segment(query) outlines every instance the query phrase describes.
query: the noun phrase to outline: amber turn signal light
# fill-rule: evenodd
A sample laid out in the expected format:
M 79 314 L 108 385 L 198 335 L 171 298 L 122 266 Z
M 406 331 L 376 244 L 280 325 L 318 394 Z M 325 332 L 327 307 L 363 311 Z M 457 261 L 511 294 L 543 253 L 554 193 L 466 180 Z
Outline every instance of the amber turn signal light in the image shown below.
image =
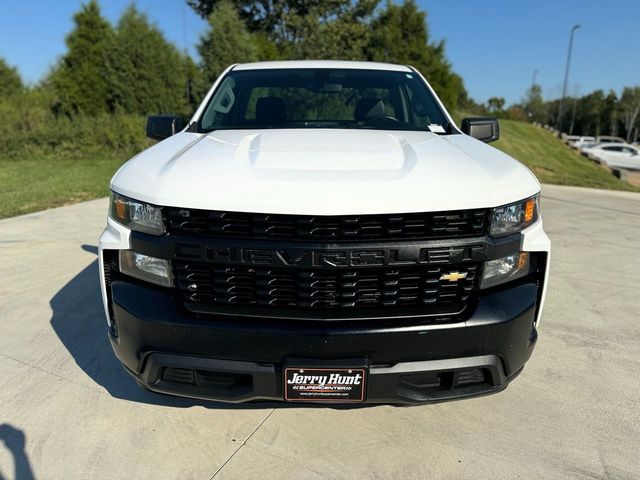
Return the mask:
M 531 198 L 533 199 L 529 199 L 526 203 L 524 220 L 525 218 L 525 223 L 529 223 L 533 220 L 535 211 L 535 205 L 536 201 L 535 198 Z
M 126 207 L 125 202 L 120 199 L 116 199 L 114 202 L 116 209 L 115 207 L 117 217 L 122 220 L 125 220 L 127 216 L 126 213 Z

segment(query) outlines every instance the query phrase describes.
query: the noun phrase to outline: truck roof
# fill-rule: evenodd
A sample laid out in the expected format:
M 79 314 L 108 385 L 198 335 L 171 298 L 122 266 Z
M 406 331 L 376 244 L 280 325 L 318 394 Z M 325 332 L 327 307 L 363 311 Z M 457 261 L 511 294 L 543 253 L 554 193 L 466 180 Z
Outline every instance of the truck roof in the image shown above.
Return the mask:
M 411 72 L 411 70 L 408 66 L 395 64 L 375 62 L 351 61 L 321 60 L 302 60 L 300 61 L 272 61 L 238 64 L 233 67 L 233 70 L 249 70 L 272 69 L 290 69 L 313 68 L 327 68 L 350 69 L 377 70 Z

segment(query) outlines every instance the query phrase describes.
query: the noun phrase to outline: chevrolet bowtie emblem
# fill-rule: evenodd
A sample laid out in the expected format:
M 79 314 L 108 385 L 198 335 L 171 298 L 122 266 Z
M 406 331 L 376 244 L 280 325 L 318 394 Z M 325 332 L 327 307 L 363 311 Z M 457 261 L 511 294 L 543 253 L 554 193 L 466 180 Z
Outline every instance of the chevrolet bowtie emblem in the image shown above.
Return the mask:
M 467 272 L 462 273 L 458 272 L 451 272 L 447 274 L 443 274 L 440 278 L 440 280 L 447 280 L 450 282 L 455 282 L 459 280 L 464 279 L 467 277 Z

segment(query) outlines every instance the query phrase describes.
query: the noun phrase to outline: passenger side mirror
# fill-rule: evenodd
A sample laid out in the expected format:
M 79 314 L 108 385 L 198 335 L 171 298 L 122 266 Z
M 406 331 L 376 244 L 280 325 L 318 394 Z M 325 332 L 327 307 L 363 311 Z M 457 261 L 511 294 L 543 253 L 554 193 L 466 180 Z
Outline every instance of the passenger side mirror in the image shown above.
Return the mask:
M 474 117 L 470 118 L 464 118 L 462 121 L 461 128 L 462 132 L 478 140 L 488 143 L 499 139 L 499 127 L 498 120 L 494 118 L 484 117 Z
M 156 115 L 147 117 L 146 132 L 146 136 L 155 140 L 162 140 L 171 136 L 183 129 L 183 122 L 181 117 L 172 115 Z

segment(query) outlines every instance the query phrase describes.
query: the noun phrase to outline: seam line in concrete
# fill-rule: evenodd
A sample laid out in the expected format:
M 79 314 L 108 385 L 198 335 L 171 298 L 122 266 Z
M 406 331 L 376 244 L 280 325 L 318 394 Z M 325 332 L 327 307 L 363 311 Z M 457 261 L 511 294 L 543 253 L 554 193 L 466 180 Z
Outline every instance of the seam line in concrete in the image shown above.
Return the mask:
M 304 466 L 296 462 L 289 459 L 272 453 L 253 446 L 247 444 L 246 447 L 253 450 L 269 456 L 294 466 L 313 473 L 323 478 L 330 480 L 332 480 L 339 477 L 331 477 L 326 475 L 326 474 Z M 346 478 L 345 476 L 341 478 Z
M 240 445 L 231 455 L 228 459 L 224 461 L 222 465 L 216 470 L 210 480 L 213 480 L 219 473 L 231 460 L 249 440 L 257 431 L 271 416 L 275 411 L 274 407 L 268 414 L 256 427 L 246 439 L 242 441 Z
M 27 367 L 35 369 L 43 373 L 54 377 L 77 387 L 84 388 L 103 396 L 114 398 L 109 392 L 104 390 L 79 383 L 54 373 L 43 368 L 5 354 L 0 351 L 0 356 L 9 359 Z M 177 418 L 169 413 L 160 410 L 156 412 L 169 420 L 193 427 L 195 424 L 190 421 Z M 149 405 L 134 401 L 131 403 L 135 404 L 136 408 L 151 408 Z M 228 441 L 232 439 L 229 436 L 214 432 L 212 432 L 215 436 Z M 4 477 L 0 476 L 0 480 Z M 260 425 L 265 421 L 263 420 Z M 252 434 L 256 431 L 254 430 Z
M 70 380 L 66 378 L 47 370 L 19 359 L 13 357 L 0 352 L 0 356 L 4 357 L 26 366 L 40 371 L 44 373 L 55 377 L 59 379 L 80 387 L 87 388 L 91 390 L 97 391 L 97 390 L 87 386 Z

